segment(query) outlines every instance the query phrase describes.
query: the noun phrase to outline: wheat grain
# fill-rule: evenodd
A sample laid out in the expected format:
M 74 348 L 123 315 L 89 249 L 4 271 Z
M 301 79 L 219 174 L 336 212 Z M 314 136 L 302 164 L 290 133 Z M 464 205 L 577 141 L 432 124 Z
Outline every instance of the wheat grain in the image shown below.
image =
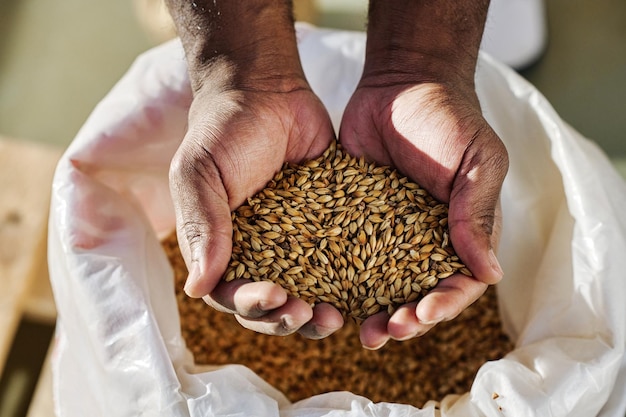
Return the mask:
M 393 313 L 398 306 L 421 298 L 440 281 L 456 273 L 472 275 L 455 253 L 450 243 L 447 227 L 447 205 L 437 201 L 418 185 L 389 167 L 380 166 L 352 157 L 335 141 L 322 156 L 299 165 L 285 164 L 266 187 L 233 212 L 233 248 L 231 261 L 224 275 L 225 281 L 242 278 L 273 281 L 313 305 L 320 302 L 332 302 L 343 314 L 359 321 L 381 310 Z

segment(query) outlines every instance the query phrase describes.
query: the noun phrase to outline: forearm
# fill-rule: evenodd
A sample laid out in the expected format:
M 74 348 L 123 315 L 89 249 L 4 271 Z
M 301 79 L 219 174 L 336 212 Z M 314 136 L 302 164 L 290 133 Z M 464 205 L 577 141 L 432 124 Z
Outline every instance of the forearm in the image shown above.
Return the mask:
M 297 50 L 292 13 L 292 5 L 290 0 L 166 0 L 184 48 L 188 62 L 193 90 L 199 89 L 204 78 L 218 67 L 229 73 L 230 81 L 236 88 L 260 90 L 277 88 L 288 90 L 299 88 L 303 77 Z
M 477 58 L 490 0 L 371 0 L 369 10 L 368 35 L 364 76 L 382 77 L 396 77 L 398 82 L 403 82 L 406 77 L 416 77 L 425 81 L 436 81 L 443 77 L 452 77 L 473 78 Z

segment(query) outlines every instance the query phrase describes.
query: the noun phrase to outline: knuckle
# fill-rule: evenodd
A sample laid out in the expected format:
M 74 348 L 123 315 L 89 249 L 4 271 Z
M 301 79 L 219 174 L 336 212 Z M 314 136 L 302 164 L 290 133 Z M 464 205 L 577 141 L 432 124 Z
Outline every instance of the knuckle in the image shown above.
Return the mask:
M 193 220 L 187 220 L 181 224 L 182 235 L 186 241 L 190 249 L 192 254 L 197 253 L 194 249 L 205 244 L 206 240 L 206 234 L 204 230 L 205 225 Z
M 451 232 L 455 229 L 467 229 L 472 230 L 476 233 L 483 234 L 489 236 L 493 233 L 496 220 L 495 209 L 486 204 L 481 204 L 483 205 L 474 208 L 467 217 L 461 218 L 449 218 L 449 225 Z
M 276 335 L 283 336 L 289 335 L 293 333 L 297 330 L 285 317 L 281 317 L 275 324 L 274 329 Z

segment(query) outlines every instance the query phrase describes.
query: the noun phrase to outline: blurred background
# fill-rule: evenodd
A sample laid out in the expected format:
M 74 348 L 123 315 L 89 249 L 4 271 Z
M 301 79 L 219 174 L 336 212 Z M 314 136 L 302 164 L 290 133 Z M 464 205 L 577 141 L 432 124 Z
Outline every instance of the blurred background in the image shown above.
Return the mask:
M 75 0 L 8 0 L 0 2 L 0 134 L 11 137 L 45 142 L 65 146 L 70 142 L 94 106 L 121 76 L 139 53 L 166 39 L 172 33 L 169 24 L 161 14 L 164 10 L 158 0 L 144 0 L 99 2 Z M 626 94 L 626 3 L 621 0 L 545 0 L 547 41 L 539 60 L 520 72 L 544 94 L 562 117 L 583 134 L 595 140 L 613 157 L 626 156 L 626 118 L 623 111 Z M 365 23 L 366 0 L 296 0 L 297 10 L 302 18 L 323 26 L 361 30 Z M 491 4 L 528 2 L 533 0 L 502 0 Z
M 69 144 L 94 107 L 126 71 L 138 54 L 172 37 L 173 31 L 160 0 L 110 1 L 99 2 L 79 0 L 6 0 L 0 2 L 0 139 L 46 147 L 52 160 Z M 618 0 L 492 0 L 503 10 L 510 6 L 514 19 L 507 24 L 510 17 L 490 20 L 485 48 L 509 63 L 544 94 L 563 119 L 584 135 L 598 143 L 621 172 L 626 175 L 626 3 Z M 29 408 L 54 329 L 54 306 L 35 314 L 25 306 L 52 302 L 44 270 L 36 269 L 38 278 L 31 281 L 43 295 L 34 303 L 27 300 L 14 305 L 21 310 L 15 325 L 0 331 L 8 342 L 0 384 L 0 417 L 52 415 L 50 402 L 44 394 L 37 393 L 38 405 Z M 295 0 L 297 17 L 321 26 L 362 31 L 365 24 L 366 0 Z M 498 30 L 507 25 L 518 32 L 503 45 Z M 43 375 L 39 390 L 49 389 L 49 375 Z M 510 56 L 518 47 L 525 50 L 522 60 Z M 2 234 L 2 196 L 0 200 L 0 241 Z M 519 27 L 525 15 L 532 26 Z M 0 155 L 8 159 L 7 149 L 0 146 Z M 7 277 L 0 275 L 0 288 L 4 288 Z M 45 256 L 45 249 L 38 248 L 38 256 Z M 30 292 L 22 289 L 21 296 L 28 298 Z M 508 47 L 521 40 L 522 46 Z

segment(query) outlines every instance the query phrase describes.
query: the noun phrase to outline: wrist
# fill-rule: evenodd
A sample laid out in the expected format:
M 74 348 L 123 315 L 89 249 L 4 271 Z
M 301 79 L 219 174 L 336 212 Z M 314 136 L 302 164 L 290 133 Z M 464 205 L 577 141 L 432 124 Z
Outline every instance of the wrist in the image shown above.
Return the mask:
M 363 78 L 385 84 L 436 82 L 473 83 L 473 79 L 489 1 L 485 0 L 476 1 L 446 0 L 431 1 L 383 0 L 372 0 L 370 3 L 367 36 L 366 57 Z
M 210 78 L 217 76 L 228 79 L 229 87 L 235 89 L 269 91 L 291 91 L 307 85 L 299 58 L 290 1 L 278 0 L 214 1 L 210 0 L 168 0 L 168 6 L 171 12 L 183 45 L 188 63 L 192 87 L 196 92 Z

